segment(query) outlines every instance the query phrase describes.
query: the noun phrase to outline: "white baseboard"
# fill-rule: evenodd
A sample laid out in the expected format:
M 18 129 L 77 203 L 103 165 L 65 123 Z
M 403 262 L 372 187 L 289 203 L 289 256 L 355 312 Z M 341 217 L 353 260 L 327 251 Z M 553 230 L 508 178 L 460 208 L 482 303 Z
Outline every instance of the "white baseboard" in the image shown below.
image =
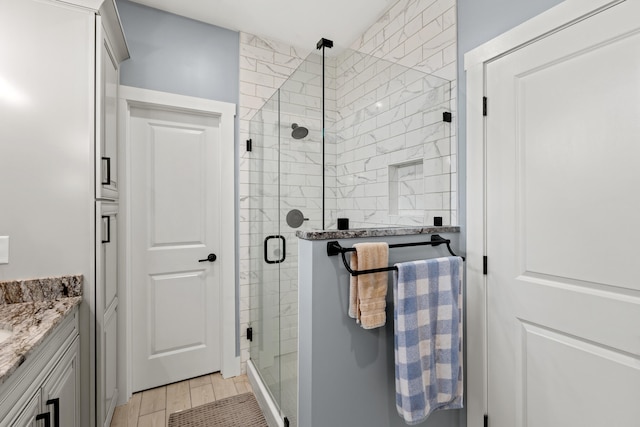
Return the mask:
M 269 393 L 261 379 L 254 365 L 250 359 L 247 363 L 247 375 L 254 392 L 254 394 L 259 405 L 262 410 L 269 427 L 284 427 L 284 423 L 277 406 L 273 401 Z

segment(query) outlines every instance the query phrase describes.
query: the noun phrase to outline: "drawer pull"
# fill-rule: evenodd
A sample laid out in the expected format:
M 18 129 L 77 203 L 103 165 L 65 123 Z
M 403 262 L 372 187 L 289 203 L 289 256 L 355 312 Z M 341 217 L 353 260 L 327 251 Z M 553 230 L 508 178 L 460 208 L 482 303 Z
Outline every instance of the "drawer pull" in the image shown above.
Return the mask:
M 46 405 L 48 406 L 52 404 L 53 404 L 54 408 L 54 427 L 61 427 L 60 424 L 60 399 L 58 398 L 53 398 L 55 399 L 50 399 L 46 401 Z
M 36 422 L 42 419 L 45 421 L 44 426 L 47 427 L 51 427 L 50 418 L 50 413 L 48 412 L 44 413 L 43 413 L 36 415 L 36 419 L 35 417 Z

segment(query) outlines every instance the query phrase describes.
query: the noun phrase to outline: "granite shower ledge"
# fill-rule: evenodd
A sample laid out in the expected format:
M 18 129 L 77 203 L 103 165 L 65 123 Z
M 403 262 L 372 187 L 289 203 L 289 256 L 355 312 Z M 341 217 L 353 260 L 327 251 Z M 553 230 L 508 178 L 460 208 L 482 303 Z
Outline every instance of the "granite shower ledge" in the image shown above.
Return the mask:
M 401 236 L 427 234 L 452 233 L 460 233 L 460 226 L 427 226 L 425 227 L 397 227 L 369 228 L 342 230 L 313 230 L 297 231 L 296 236 L 301 239 L 308 240 L 348 239 L 351 238 L 376 237 L 395 236 Z
M 11 335 L 0 343 L 0 384 L 4 383 L 28 357 L 36 352 L 47 337 L 51 335 L 62 321 L 73 312 L 82 300 L 82 276 L 65 276 L 63 277 L 18 281 L 0 282 L 0 329 L 11 331 Z

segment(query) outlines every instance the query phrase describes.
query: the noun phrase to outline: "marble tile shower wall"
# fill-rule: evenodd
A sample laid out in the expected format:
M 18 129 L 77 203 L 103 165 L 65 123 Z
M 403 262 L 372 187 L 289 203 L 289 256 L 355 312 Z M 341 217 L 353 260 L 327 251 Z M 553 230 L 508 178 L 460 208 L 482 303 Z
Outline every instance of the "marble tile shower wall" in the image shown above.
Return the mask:
M 367 184 L 355 194 L 353 204 L 348 203 L 339 215 L 368 219 L 362 223 L 355 221 L 358 226 L 432 224 L 433 216 L 443 216 L 444 223 L 457 224 L 457 190 L 456 89 L 456 0 L 399 0 L 351 45 L 351 49 L 451 81 L 450 86 L 438 84 L 437 80 L 427 77 L 421 83 L 414 81 L 414 87 L 407 86 L 408 91 L 417 90 L 422 83 L 425 90 L 423 94 L 388 107 L 382 102 L 381 109 L 388 108 L 386 113 L 376 112 L 370 102 L 371 87 L 375 86 L 375 78 L 356 91 L 359 81 L 353 82 L 353 87 L 338 84 L 338 99 L 358 93 L 362 99 L 351 99 L 354 104 L 363 103 L 365 108 L 358 117 L 365 120 L 365 125 L 374 129 L 353 129 L 360 135 L 339 132 L 338 153 L 343 148 L 354 152 L 348 156 L 339 155 L 338 178 L 348 185 L 349 173 L 357 173 L 356 179 Z M 415 176 L 403 181 L 412 187 L 397 201 L 399 205 L 395 215 L 389 203 L 392 199 L 387 174 L 397 165 L 407 173 L 417 173 L 418 168 L 402 168 L 403 164 L 421 160 L 424 167 L 422 180 Z M 404 116 L 415 103 L 424 101 L 433 103 L 422 116 Z M 448 94 L 451 98 L 449 107 L 453 114 L 453 123 L 445 124 L 439 121 Z M 339 109 L 338 126 L 346 129 L 350 115 L 344 112 L 343 105 Z M 345 58 L 339 65 L 338 75 L 356 63 L 356 59 Z M 379 94 L 393 96 L 393 82 L 388 86 L 379 86 L 375 89 Z M 384 182 L 371 183 L 375 172 Z M 411 84 L 412 77 L 410 72 L 405 76 L 398 75 Z M 389 222 L 379 221 L 390 213 Z M 424 208 L 423 215 L 415 215 Z
M 391 62 L 349 50 L 338 58 L 337 79 L 337 150 L 340 154 L 337 169 L 338 192 L 337 196 L 338 216 L 349 218 L 352 228 L 398 225 L 416 225 L 433 224 L 433 216 L 441 216 L 447 225 L 450 220 L 450 124 L 442 121 L 442 112 L 450 110 L 450 82 Z

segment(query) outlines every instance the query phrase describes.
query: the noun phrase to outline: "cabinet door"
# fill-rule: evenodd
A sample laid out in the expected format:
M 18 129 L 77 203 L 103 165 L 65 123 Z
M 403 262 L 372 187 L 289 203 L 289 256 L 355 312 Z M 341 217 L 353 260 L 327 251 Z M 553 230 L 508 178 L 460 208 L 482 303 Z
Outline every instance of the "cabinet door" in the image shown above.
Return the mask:
M 37 415 L 41 413 L 41 394 L 39 389 L 38 391 L 28 402 L 23 409 L 18 417 L 9 424 L 8 425 L 12 427 L 44 427 L 44 421 L 38 421 L 36 424 L 36 419 Z
M 98 285 L 97 297 L 99 300 L 97 306 L 98 313 L 105 314 L 112 304 L 117 304 L 117 295 L 118 273 L 118 205 L 113 203 L 105 202 L 98 202 L 100 215 L 98 219 L 97 253 L 98 257 L 97 261 Z
M 67 351 L 44 384 L 42 390 L 43 394 L 42 399 L 42 406 L 46 412 L 51 412 L 51 427 L 80 427 L 80 406 L 79 401 L 80 383 L 78 359 L 78 339 L 76 339 Z
M 96 149 L 97 156 L 96 161 L 96 198 L 118 199 L 117 157 L 118 153 L 117 144 L 117 103 L 119 78 L 118 77 L 118 64 L 102 24 L 101 18 L 97 16 L 96 28 L 100 29 L 97 34 L 96 59 Z
M 117 319 L 117 308 L 107 314 L 110 316 L 105 319 L 104 338 L 105 347 L 104 362 L 104 378 L 103 407 L 105 411 L 105 421 L 104 425 L 108 427 L 110 423 L 110 419 L 113 414 L 117 400 L 118 391 L 117 386 L 117 328 L 118 324 Z
M 118 305 L 117 289 L 118 285 L 118 244 L 117 239 L 118 231 L 118 205 L 110 202 L 98 201 L 97 205 L 98 217 L 96 243 L 97 260 L 96 267 L 96 320 L 97 324 L 96 337 L 97 341 L 96 356 L 96 382 L 97 386 L 96 401 L 96 409 L 100 426 L 104 425 L 108 427 L 117 399 L 117 377 L 118 369 L 117 365 Z

